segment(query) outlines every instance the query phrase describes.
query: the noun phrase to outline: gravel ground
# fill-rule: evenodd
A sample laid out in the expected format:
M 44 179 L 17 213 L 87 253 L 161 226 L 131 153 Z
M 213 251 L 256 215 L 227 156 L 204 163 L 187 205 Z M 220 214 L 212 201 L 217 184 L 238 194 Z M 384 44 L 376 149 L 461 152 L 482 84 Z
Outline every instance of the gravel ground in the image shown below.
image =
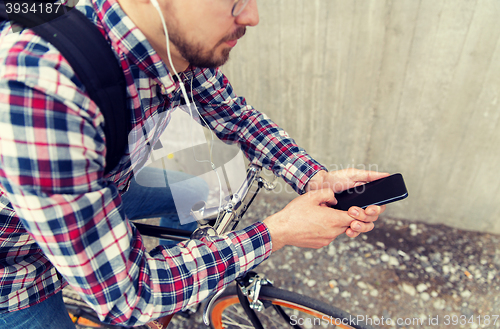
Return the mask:
M 286 247 L 273 254 L 268 260 L 257 268 L 258 273 L 264 273 L 274 281 L 275 286 L 311 296 L 345 310 L 356 316 L 370 318 L 375 328 L 500 328 L 500 248 L 500 236 L 459 230 L 440 225 L 428 225 L 383 217 L 378 220 L 374 230 L 355 239 L 341 236 L 327 247 L 317 250 Z M 287 203 L 268 195 L 260 194 L 250 209 L 243 224 L 262 219 L 284 207 Z M 178 315 L 168 328 L 206 328 L 201 322 L 201 312 L 186 320 Z

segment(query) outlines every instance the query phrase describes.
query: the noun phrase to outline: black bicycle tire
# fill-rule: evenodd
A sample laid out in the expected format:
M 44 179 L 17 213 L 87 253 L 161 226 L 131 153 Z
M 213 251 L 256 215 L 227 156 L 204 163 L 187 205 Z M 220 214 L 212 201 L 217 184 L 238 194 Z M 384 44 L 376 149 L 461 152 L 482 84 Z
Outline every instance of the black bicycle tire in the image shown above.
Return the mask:
M 299 305 L 338 319 L 355 319 L 356 317 L 336 307 L 310 297 L 272 286 L 262 286 L 259 295 L 259 299 L 268 300 L 275 299 Z M 217 304 L 229 298 L 238 298 L 237 296 L 236 285 L 230 285 L 213 304 L 209 312 L 210 327 L 213 329 L 219 329 L 214 326 L 213 319 L 213 311 L 217 308 Z M 372 329 L 374 328 L 361 322 L 356 322 L 354 325 L 351 320 L 350 327 L 357 329 Z

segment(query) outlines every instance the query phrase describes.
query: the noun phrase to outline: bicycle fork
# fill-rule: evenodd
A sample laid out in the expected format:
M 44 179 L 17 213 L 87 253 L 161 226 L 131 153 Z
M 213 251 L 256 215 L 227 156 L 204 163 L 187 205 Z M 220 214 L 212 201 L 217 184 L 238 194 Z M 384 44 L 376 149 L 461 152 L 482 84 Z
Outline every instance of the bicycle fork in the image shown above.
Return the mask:
M 249 272 L 242 278 L 236 279 L 237 285 L 237 289 L 236 289 L 239 301 L 249 320 L 255 329 L 265 329 L 258 317 L 256 312 L 260 312 L 272 305 L 278 314 L 294 329 L 302 329 L 298 324 L 293 325 L 291 319 L 281 306 L 275 305 L 270 302 L 260 300 L 259 298 L 261 287 L 265 285 L 272 286 L 273 282 L 266 278 L 264 274 L 258 274 L 254 272 Z M 225 290 L 223 289 L 213 296 L 207 304 L 204 313 L 203 318 L 206 325 L 209 325 L 208 310 L 210 310 L 213 303 L 220 295 Z
M 237 280 L 237 287 L 238 285 L 237 293 L 239 301 L 247 316 L 255 329 L 264 329 L 263 325 L 257 316 L 255 311 L 260 312 L 264 309 L 264 304 L 259 299 L 260 290 L 262 285 L 269 285 L 272 283 L 262 275 L 257 274 L 257 275 L 251 277 L 244 281 L 245 278 Z M 248 297 L 249 297 L 253 300 L 250 303 Z

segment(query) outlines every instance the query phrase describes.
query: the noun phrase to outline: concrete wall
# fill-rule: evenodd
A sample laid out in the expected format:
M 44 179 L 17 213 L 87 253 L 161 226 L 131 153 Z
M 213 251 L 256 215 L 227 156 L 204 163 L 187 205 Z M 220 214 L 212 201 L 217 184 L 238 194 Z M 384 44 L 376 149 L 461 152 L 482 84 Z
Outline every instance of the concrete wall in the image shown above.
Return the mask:
M 351 166 L 403 173 L 411 196 L 407 200 L 390 206 L 387 213 L 391 217 L 445 224 L 460 228 L 500 233 L 500 126 L 500 0 L 494 0 L 386 0 L 260 0 L 259 5 L 261 22 L 258 27 L 248 29 L 247 34 L 233 51 L 231 60 L 224 68 L 237 93 L 246 97 L 249 103 L 270 116 L 315 157 L 332 170 Z

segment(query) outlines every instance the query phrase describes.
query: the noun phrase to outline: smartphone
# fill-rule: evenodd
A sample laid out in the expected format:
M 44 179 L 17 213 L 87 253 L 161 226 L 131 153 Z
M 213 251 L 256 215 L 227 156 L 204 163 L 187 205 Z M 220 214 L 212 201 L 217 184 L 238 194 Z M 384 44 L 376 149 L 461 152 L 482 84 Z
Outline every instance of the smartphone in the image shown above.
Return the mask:
M 406 198 L 408 194 L 402 175 L 398 173 L 387 177 L 364 184 L 335 194 L 335 197 L 338 202 L 333 208 L 346 211 L 352 206 L 357 206 L 364 209 L 370 205 L 382 205 L 401 200 Z

